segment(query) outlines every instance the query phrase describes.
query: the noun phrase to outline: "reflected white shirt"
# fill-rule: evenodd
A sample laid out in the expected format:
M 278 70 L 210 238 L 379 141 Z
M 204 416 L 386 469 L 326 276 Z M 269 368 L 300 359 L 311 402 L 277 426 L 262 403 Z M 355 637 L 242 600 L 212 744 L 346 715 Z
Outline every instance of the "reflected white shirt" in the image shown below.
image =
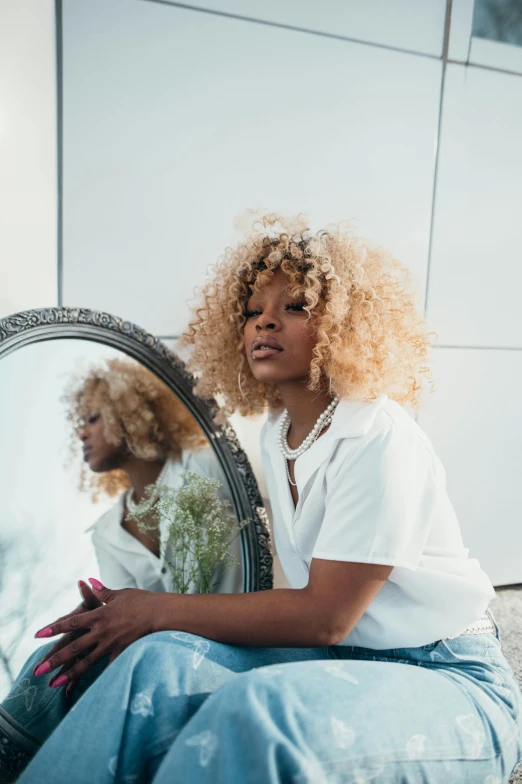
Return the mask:
M 99 566 L 101 582 L 111 588 L 116 589 L 132 587 L 157 592 L 172 592 L 172 583 L 169 569 L 163 558 L 158 558 L 122 526 L 125 504 L 125 493 L 122 493 L 115 506 L 110 509 L 88 530 L 92 532 L 92 540 Z M 217 458 L 209 447 L 194 451 L 186 450 L 178 460 L 169 459 L 163 483 L 175 490 L 182 485 L 182 477 L 185 472 L 192 471 L 202 476 L 219 479 L 223 485 L 218 491 L 222 499 L 231 500 L 226 479 L 219 465 Z M 219 577 L 219 585 L 215 587 L 214 593 L 242 592 L 242 566 L 228 566 Z M 240 536 L 237 536 L 231 546 L 231 552 L 237 562 L 241 563 L 241 551 Z M 162 528 L 161 535 L 163 540 L 167 532 Z
M 342 400 L 337 407 L 329 430 L 295 461 L 295 471 L 299 500 L 295 509 L 286 474 L 285 462 L 278 445 L 278 427 L 280 415 L 272 415 L 263 428 L 261 442 L 263 462 L 273 514 L 274 533 L 278 555 L 291 588 L 301 588 L 307 585 L 311 558 L 390 565 L 394 567 L 387 581 L 342 644 L 379 649 L 421 646 L 459 633 L 483 614 L 495 592 L 490 581 L 476 559 L 468 559 L 468 550 L 464 548 L 456 515 L 447 494 L 445 471 L 428 438 L 411 416 L 397 403 L 383 395 L 371 403 Z

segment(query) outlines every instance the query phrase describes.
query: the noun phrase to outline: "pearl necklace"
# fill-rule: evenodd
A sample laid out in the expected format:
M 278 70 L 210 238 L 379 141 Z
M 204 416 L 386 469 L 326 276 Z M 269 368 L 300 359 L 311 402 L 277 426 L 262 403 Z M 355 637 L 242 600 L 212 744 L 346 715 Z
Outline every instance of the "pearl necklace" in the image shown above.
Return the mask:
M 321 433 L 331 422 L 336 408 L 340 400 L 340 396 L 335 396 L 322 414 L 320 414 L 311 431 L 298 448 L 292 449 L 288 446 L 287 436 L 291 421 L 287 410 L 284 411 L 279 427 L 279 446 L 285 460 L 287 475 L 290 484 L 296 487 L 296 483 L 291 480 L 288 464 L 288 461 L 297 459 L 302 454 L 315 442 Z
M 157 487 L 162 484 L 163 481 L 168 469 L 168 461 L 167 459 L 161 471 L 153 485 L 154 489 L 150 492 L 149 501 L 147 505 L 146 512 L 151 507 L 156 500 L 158 495 Z M 126 492 L 126 505 L 128 510 L 131 514 L 135 513 L 139 504 L 133 500 L 132 496 L 134 491 L 132 487 Z

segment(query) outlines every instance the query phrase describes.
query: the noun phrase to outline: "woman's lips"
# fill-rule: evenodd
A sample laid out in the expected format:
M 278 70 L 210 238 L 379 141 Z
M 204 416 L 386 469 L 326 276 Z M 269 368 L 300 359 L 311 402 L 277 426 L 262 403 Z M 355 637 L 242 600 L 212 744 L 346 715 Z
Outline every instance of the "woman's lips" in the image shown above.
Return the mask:
M 266 359 L 271 358 L 282 353 L 282 349 L 270 348 L 260 348 L 253 350 L 251 355 L 253 360 L 262 360 Z

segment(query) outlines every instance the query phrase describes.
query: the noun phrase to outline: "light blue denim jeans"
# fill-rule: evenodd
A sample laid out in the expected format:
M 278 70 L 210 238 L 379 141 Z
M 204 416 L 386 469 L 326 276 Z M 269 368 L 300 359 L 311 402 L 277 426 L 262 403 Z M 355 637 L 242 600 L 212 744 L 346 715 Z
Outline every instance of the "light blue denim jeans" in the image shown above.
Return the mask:
M 522 755 L 522 699 L 510 667 L 501 652 L 498 634 L 467 635 L 418 648 L 382 650 L 338 646 L 316 649 L 271 649 L 228 646 L 182 632 L 161 632 L 144 638 L 131 645 L 113 664 L 84 682 L 70 708 L 63 691 L 46 687 L 47 677 L 33 678 L 31 672 L 43 649 L 32 657 L 2 706 L 17 722 L 42 739 L 49 736 L 19 780 L 20 784 L 126 784 L 146 782 L 196 784 L 412 784 L 504 784 Z

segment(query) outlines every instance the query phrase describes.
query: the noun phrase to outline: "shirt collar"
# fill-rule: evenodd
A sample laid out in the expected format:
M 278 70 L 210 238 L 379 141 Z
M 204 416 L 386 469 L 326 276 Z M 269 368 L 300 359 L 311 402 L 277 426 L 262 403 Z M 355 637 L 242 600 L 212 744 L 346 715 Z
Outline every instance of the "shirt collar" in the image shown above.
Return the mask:
M 84 533 L 88 533 L 93 532 L 96 528 L 100 528 L 110 526 L 116 520 L 120 522 L 123 514 L 125 493 L 121 493 L 117 499 L 114 505 L 105 512 L 93 523 L 85 529 Z
M 373 401 L 367 402 L 342 399 L 336 408 L 328 431 L 317 439 L 312 446 L 297 459 L 295 465 L 295 476 L 300 496 L 306 484 L 319 467 L 332 453 L 338 441 L 345 438 L 355 438 L 363 436 L 368 433 L 377 414 L 388 399 L 384 393 Z M 271 433 L 271 448 L 282 458 L 278 441 L 278 426 L 281 414 L 276 418 L 272 418 Z M 286 482 L 286 472 L 282 472 Z
M 331 425 L 324 437 L 331 435 L 335 439 L 357 437 L 365 435 L 370 429 L 377 413 L 381 409 L 388 399 L 386 395 L 383 394 L 374 400 L 369 402 L 359 401 L 351 401 L 346 399 L 342 399 L 335 410 Z

